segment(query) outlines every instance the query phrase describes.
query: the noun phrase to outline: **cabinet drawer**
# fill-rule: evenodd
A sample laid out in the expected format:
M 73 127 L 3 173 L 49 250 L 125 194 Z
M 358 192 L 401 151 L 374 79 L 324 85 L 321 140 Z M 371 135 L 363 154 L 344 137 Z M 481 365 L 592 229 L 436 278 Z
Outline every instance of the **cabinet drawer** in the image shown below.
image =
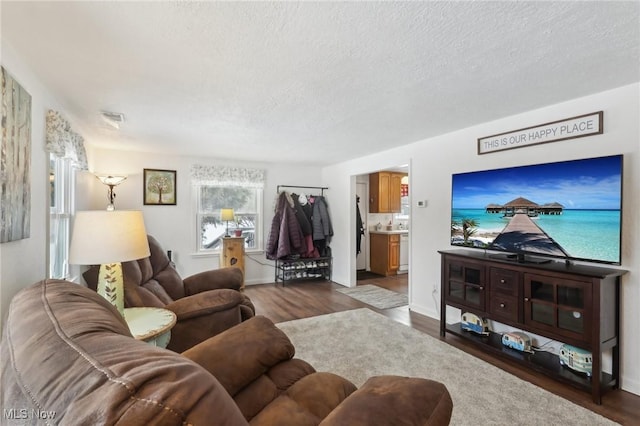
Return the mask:
M 498 293 L 514 297 L 518 296 L 519 273 L 516 271 L 492 267 L 490 270 L 490 288 L 493 293 Z
M 514 321 L 518 321 L 519 319 L 517 303 L 517 299 L 514 297 L 503 296 L 495 293 L 491 295 L 490 302 L 490 306 L 489 310 L 491 314 Z

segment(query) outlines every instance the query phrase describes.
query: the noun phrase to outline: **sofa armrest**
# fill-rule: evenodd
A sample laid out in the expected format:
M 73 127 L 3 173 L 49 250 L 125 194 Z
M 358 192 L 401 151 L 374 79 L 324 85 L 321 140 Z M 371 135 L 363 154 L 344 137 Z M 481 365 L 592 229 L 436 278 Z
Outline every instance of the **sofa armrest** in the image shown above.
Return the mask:
M 194 295 L 185 297 L 177 300 L 166 305 L 165 308 L 174 312 L 177 317 L 177 321 L 203 316 L 207 316 L 219 312 L 231 309 L 243 303 L 242 295 L 235 290 L 221 289 L 222 290 L 207 291 Z
M 379 376 L 370 378 L 360 389 L 350 395 L 321 422 L 320 426 L 340 426 L 344 425 L 357 426 L 366 426 L 374 424 L 388 425 L 399 424 L 397 420 L 402 419 L 402 425 L 414 425 L 445 426 L 449 424 L 453 405 L 449 392 L 442 383 L 426 379 L 394 376 Z
M 256 316 L 233 327 L 201 343 L 182 353 L 186 357 L 201 365 L 215 377 L 232 396 L 266 372 L 273 366 L 279 363 L 293 358 L 295 350 L 289 338 L 268 319 L 262 316 Z
M 188 277 L 183 280 L 186 296 L 191 295 L 214 289 L 230 289 L 239 291 L 244 279 L 242 271 L 238 268 L 234 267 L 225 267 L 220 269 L 204 271 Z

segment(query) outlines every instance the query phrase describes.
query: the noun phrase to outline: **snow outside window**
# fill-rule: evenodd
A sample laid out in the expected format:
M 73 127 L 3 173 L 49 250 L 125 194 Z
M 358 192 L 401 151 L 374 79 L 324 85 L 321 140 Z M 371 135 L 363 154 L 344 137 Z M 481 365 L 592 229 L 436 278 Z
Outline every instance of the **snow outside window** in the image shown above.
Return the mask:
M 242 230 L 242 235 L 245 239 L 245 250 L 262 250 L 261 225 L 263 189 L 259 188 L 232 186 L 206 185 L 196 185 L 197 199 L 197 246 L 199 252 L 212 252 L 219 251 L 222 246 L 222 238 L 226 235 L 227 227 L 231 236 L 237 228 Z M 220 219 L 220 211 L 224 208 L 230 208 L 234 210 L 235 220 L 227 222 Z

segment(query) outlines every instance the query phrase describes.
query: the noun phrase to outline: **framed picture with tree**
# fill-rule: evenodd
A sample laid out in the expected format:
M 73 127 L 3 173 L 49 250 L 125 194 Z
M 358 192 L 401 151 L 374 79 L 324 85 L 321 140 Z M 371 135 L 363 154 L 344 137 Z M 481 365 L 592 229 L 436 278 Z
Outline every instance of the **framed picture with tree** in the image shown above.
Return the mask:
M 177 196 L 176 181 L 176 170 L 144 169 L 143 186 L 143 193 L 144 205 L 176 205 Z

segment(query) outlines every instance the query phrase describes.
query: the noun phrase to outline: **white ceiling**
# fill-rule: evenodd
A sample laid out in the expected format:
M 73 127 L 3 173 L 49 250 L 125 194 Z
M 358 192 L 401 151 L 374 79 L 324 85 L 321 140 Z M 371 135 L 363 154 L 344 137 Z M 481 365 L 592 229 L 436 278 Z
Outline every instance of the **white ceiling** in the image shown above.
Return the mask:
M 166 2 L 1 2 L 2 40 L 35 72 L 67 110 L 70 119 L 89 144 L 120 149 L 247 160 L 331 164 L 510 115 L 640 81 L 640 2 Z M 100 119 L 100 111 L 124 112 L 126 121 L 117 132 Z

